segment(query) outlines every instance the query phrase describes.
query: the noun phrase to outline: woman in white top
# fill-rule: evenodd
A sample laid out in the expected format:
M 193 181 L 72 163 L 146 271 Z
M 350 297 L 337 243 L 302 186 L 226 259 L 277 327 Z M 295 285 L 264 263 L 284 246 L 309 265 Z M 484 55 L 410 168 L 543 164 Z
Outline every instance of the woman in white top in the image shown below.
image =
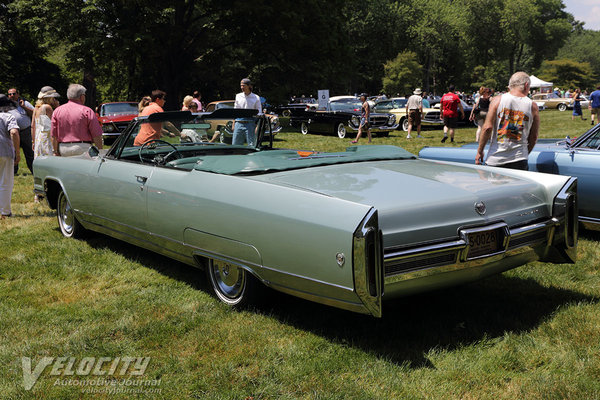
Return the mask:
M 50 86 L 44 86 L 38 94 L 38 97 L 32 117 L 32 133 L 33 137 L 32 138 L 34 154 L 34 158 L 43 155 L 47 156 L 53 154 L 53 149 L 50 135 L 51 121 L 53 110 L 60 105 L 57 99 L 60 95 Z
M 40 90 L 32 117 L 32 139 L 34 155 L 34 159 L 40 156 L 49 156 L 54 154 L 53 149 L 50 131 L 51 131 L 51 119 L 54 109 L 60 105 L 57 99 L 60 95 L 50 86 L 45 86 Z M 39 202 L 40 198 L 38 195 L 34 195 L 34 201 Z

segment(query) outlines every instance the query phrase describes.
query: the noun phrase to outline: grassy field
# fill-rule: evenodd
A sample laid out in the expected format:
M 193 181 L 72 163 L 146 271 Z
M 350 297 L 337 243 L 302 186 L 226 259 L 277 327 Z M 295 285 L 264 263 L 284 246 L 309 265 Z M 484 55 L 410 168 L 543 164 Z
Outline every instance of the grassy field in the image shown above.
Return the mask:
M 212 296 L 202 272 L 99 234 L 82 241 L 64 239 L 48 206 L 33 203 L 32 177 L 22 162 L 13 197 L 13 218 L 0 222 L 0 399 L 144 398 L 199 399 L 600 399 L 600 233 L 582 232 L 575 266 L 533 263 L 477 283 L 386 303 L 382 320 L 351 313 L 271 292 L 268 304 L 252 311 L 233 312 Z M 77 363 L 87 357 L 151 357 L 143 377 L 114 374 L 105 378 L 112 386 L 78 386 L 96 376 L 68 376 L 45 369 L 32 390 L 25 390 L 22 357 L 31 357 L 33 369 L 43 357 L 73 357 Z M 350 145 L 350 139 L 296 133 L 288 129 L 277 136 L 276 146 L 320 150 L 342 150 Z M 569 112 L 546 111 L 542 113 L 541 137 L 577 136 L 589 128 L 589 121 L 571 121 Z M 374 144 L 395 144 L 415 153 L 424 146 L 440 146 L 441 129 L 423 131 L 424 138 L 407 140 L 402 132 L 394 132 L 389 138 L 374 138 Z M 473 141 L 476 129 L 468 127 L 457 131 L 456 146 Z M 150 385 L 135 384 L 140 378 Z

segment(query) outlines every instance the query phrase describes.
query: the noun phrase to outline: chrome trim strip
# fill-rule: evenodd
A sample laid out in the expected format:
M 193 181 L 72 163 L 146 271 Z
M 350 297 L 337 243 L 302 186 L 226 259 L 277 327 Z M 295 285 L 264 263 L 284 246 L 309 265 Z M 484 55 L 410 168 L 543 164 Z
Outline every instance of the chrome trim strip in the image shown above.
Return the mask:
M 351 292 L 354 292 L 354 289 L 352 287 L 348 287 L 312 278 L 305 276 L 292 273 L 283 271 L 270 267 L 262 266 L 262 269 L 268 270 L 274 272 L 292 277 L 294 278 L 306 280 L 311 282 L 328 286 L 333 287 Z M 270 285 L 276 285 L 270 282 L 266 281 Z
M 585 217 L 579 216 L 579 220 L 583 225 L 586 229 L 595 230 L 600 230 L 600 219 L 589 217 Z

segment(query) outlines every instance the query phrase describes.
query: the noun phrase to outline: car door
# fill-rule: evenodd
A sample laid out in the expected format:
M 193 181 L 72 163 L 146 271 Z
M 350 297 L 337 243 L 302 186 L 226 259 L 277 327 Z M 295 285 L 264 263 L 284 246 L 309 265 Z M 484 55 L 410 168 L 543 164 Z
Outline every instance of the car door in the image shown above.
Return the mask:
M 147 182 L 151 177 L 155 168 L 153 165 L 129 160 L 123 160 L 107 157 L 103 157 L 94 178 L 93 217 L 97 223 L 114 230 L 140 238 L 145 238 L 147 229 Z

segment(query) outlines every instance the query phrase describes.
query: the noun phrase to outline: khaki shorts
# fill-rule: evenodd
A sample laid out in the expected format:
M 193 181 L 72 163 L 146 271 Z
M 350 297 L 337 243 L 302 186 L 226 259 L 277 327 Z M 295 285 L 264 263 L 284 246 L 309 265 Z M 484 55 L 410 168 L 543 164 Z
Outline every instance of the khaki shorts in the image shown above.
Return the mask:
M 408 119 L 409 123 L 414 126 L 417 126 L 421 124 L 421 114 L 419 110 L 417 109 L 411 109 L 410 111 L 409 109 Z
M 594 114 L 600 118 L 600 108 L 591 108 L 591 114 L 594 115 Z

